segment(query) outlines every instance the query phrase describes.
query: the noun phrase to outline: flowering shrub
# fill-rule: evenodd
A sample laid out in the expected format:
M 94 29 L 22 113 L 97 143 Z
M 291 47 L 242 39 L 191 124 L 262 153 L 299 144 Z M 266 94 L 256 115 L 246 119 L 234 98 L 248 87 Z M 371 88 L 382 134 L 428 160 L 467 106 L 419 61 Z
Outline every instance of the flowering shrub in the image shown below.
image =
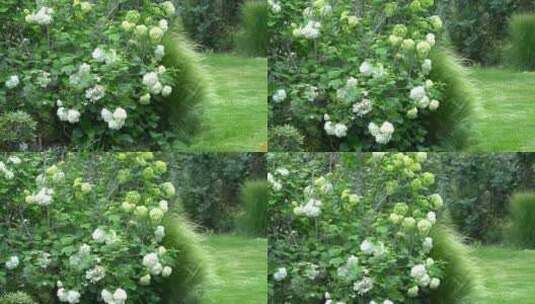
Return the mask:
M 379 153 L 364 158 L 362 179 L 355 183 L 350 172 L 341 167 L 337 167 L 326 175 L 323 166 L 297 167 L 293 161 L 286 162 L 288 156 L 272 156 L 268 178 L 272 188 L 270 203 L 272 218 L 270 253 L 270 292 L 274 303 L 421 303 L 426 303 L 432 291 L 438 288 L 444 279 L 445 262 L 431 258 L 434 241 L 430 233 L 437 220 L 437 213 L 443 206 L 442 197 L 435 192 L 435 176 L 428 172 L 423 172 L 422 167 L 427 158 L 426 153 L 406 154 L 390 154 Z
M 272 126 L 290 123 L 299 128 L 307 137 L 309 148 L 319 150 L 367 150 L 395 148 L 399 150 L 412 149 L 432 146 L 439 143 L 431 142 L 432 129 L 427 127 L 427 119 L 433 112 L 440 111 L 444 88 L 444 83 L 430 76 L 433 66 L 430 56 L 442 33 L 442 20 L 434 13 L 434 0 L 374 1 L 303 1 L 272 0 L 269 25 L 273 34 L 272 64 L 270 69 Z
M 155 159 L 152 153 L 121 153 L 101 155 L 89 160 L 75 154 L 69 155 L 62 161 L 54 163 L 53 158 L 38 154 L 25 154 L 0 157 L 0 192 L 2 196 L 0 211 L 0 236 L 3 241 L 0 245 L 0 293 L 22 290 L 33 296 L 40 303 L 93 303 L 100 302 L 117 304 L 129 302 L 136 303 L 160 303 L 166 292 L 164 285 L 173 274 L 176 265 L 183 264 L 175 259 L 185 254 L 166 239 L 167 224 L 163 220 L 175 195 L 175 187 L 170 183 L 165 181 L 166 163 Z M 182 290 L 182 298 L 195 287 L 191 284 Z M 182 242 L 190 242 L 187 237 L 182 237 Z M 178 284 L 172 287 L 175 293 Z
M 0 65 L 0 112 L 23 111 L 29 113 L 42 125 L 53 125 L 56 133 L 66 141 L 81 144 L 96 143 L 105 147 L 123 146 L 135 143 L 161 144 L 175 137 L 169 128 L 167 119 L 166 98 L 176 90 L 186 90 L 174 80 L 182 72 L 180 66 L 163 65 L 167 49 L 164 45 L 169 40 L 175 9 L 173 2 L 131 1 L 95 1 L 55 1 L 16 1 L 3 1 L 0 7 L 2 30 L 0 37 L 0 55 L 3 59 Z

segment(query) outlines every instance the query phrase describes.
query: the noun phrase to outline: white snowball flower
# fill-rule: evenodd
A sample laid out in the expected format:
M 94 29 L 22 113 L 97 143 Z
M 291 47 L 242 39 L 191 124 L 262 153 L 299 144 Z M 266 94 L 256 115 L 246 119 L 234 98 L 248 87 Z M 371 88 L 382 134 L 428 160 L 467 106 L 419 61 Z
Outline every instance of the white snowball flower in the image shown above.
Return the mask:
M 39 205 L 43 206 L 47 206 L 51 204 L 53 200 L 52 196 L 54 192 L 53 189 L 52 189 L 44 187 L 34 196 L 34 201 Z
M 159 242 L 162 241 L 165 236 L 165 227 L 160 225 L 158 225 L 154 233 L 155 236 L 157 241 Z
M 104 62 L 106 59 L 106 55 L 105 51 L 98 47 L 92 52 L 92 57 L 98 62 Z
M 380 126 L 382 127 L 378 127 L 375 123 L 371 122 L 368 127 L 370 134 L 375 137 L 376 142 L 380 144 L 387 144 L 391 139 L 392 135 L 395 131 L 394 127 L 390 122 L 386 121 Z
M 113 299 L 114 299 L 116 304 L 121 304 L 125 303 L 127 299 L 127 295 L 126 291 L 121 288 L 117 288 L 113 295 Z
M 151 278 L 150 274 L 148 274 L 144 276 L 139 279 L 139 284 L 143 286 L 147 286 L 150 285 L 151 279 Z
M 341 123 L 337 123 L 334 128 L 334 133 L 336 137 L 341 138 L 345 137 L 347 134 L 348 127 L 345 125 Z
M 310 20 L 304 27 L 298 28 L 294 30 L 293 35 L 296 37 L 303 37 L 307 39 L 315 39 L 319 38 L 320 35 L 321 23 L 317 21 Z
M 149 272 L 153 275 L 159 275 L 163 271 L 163 267 L 161 263 L 158 263 L 152 267 L 149 268 Z
M 287 94 L 285 90 L 284 89 L 280 89 L 276 91 L 272 98 L 273 98 L 273 101 L 277 102 L 281 102 L 285 100 L 287 98 Z
M 432 224 L 435 224 L 436 222 L 436 213 L 432 211 L 431 211 L 429 212 L 428 212 L 426 217 L 428 221 Z
M 155 57 L 157 60 L 161 60 L 164 57 L 165 53 L 165 47 L 162 45 L 157 45 L 154 52 Z
M 74 290 L 69 290 L 67 293 L 66 300 L 68 301 L 65 301 L 71 304 L 78 303 L 80 302 L 80 296 L 81 296 L 79 292 Z
M 80 118 L 80 112 L 74 109 L 69 109 L 67 112 L 67 121 L 72 124 L 78 123 Z
M 280 13 L 282 9 L 281 4 L 274 0 L 268 0 L 268 5 L 269 3 L 272 12 L 275 13 Z
M 168 21 L 164 19 L 163 19 L 159 21 L 159 26 L 162 31 L 165 32 L 168 30 Z
M 433 246 L 433 239 L 430 237 L 426 237 L 423 242 L 422 244 L 424 252 L 428 253 L 432 250 Z
M 282 268 L 278 268 L 276 272 L 273 274 L 273 278 L 277 281 L 281 281 L 285 279 L 287 276 L 287 271 L 285 267 L 280 267 Z
M 38 13 L 33 13 L 25 17 L 26 22 L 31 23 L 36 23 L 40 25 L 50 25 L 53 21 L 53 17 L 54 9 L 43 6 L 36 12 Z
M 151 253 L 149 254 L 148 254 L 143 257 L 143 263 L 142 261 L 143 266 L 148 267 L 146 268 L 151 268 L 159 264 L 159 259 L 157 254 L 155 253 Z
M 127 116 L 127 113 L 123 108 L 119 107 L 113 112 L 113 119 L 118 120 L 126 120 Z
M 360 246 L 360 250 L 365 254 L 370 255 L 374 253 L 375 251 L 375 247 L 372 242 L 371 242 L 367 239 L 363 241 Z
M 105 108 L 103 108 L 101 112 L 101 116 L 104 121 L 107 122 L 111 121 L 113 119 L 113 115 L 112 112 Z
M 9 79 L 5 82 L 5 86 L 9 89 L 12 89 L 18 86 L 20 82 L 19 77 L 17 75 L 13 75 L 8 78 Z
M 171 1 L 166 1 L 162 3 L 161 2 L 162 8 L 163 6 L 165 13 L 166 11 L 167 16 L 173 16 L 175 13 L 176 9 L 174 5 Z
M 101 85 L 95 85 L 95 86 L 86 90 L 85 95 L 86 98 L 93 102 L 95 102 L 101 99 L 105 96 L 105 87 Z
M 93 284 L 98 282 L 105 278 L 105 269 L 101 266 L 95 266 L 94 268 L 87 271 L 86 272 L 86 279 L 93 283 Z
M 365 76 L 370 76 L 373 74 L 374 70 L 373 66 L 367 61 L 364 61 L 361 65 L 359 69 L 360 73 L 361 73 Z
M 431 111 L 435 111 L 436 110 L 440 107 L 440 102 L 437 100 L 431 100 L 431 102 L 429 104 L 429 108 Z
M 96 228 L 92 234 L 93 241 L 94 240 L 98 243 L 102 243 L 106 241 L 106 234 L 104 230 L 100 228 Z
M 421 264 L 419 264 L 412 267 L 410 272 L 410 276 L 416 279 L 420 278 L 427 274 L 427 271 L 425 265 Z
M 159 207 L 164 213 L 168 211 L 168 202 L 165 200 L 161 200 L 159 203 Z
M 172 92 L 172 87 L 167 85 L 165 85 L 162 89 L 161 94 L 162 92 L 162 96 L 166 97 L 170 95 Z
M 101 297 L 102 299 L 105 303 L 109 303 L 113 302 L 113 294 L 109 291 L 107 289 L 103 289 L 101 293 Z
M 414 87 L 410 92 L 410 98 L 416 101 L 418 101 L 425 97 L 426 95 L 426 91 L 424 86 L 416 86 L 418 87 Z
M 159 82 L 158 73 L 154 72 L 149 72 L 143 76 L 143 84 L 149 87 L 151 87 L 155 85 Z
M 427 43 L 428 43 L 432 46 L 434 46 L 436 43 L 435 35 L 432 33 L 430 33 L 426 35 L 426 39 Z
M 436 278 L 432 278 L 430 282 L 429 286 L 431 289 L 435 289 L 439 287 L 441 282 L 440 279 Z
M 9 270 L 13 270 L 13 269 L 17 268 L 20 262 L 18 257 L 16 256 L 11 256 L 5 264 L 7 269 Z
M 334 136 L 336 134 L 335 131 L 335 124 L 334 124 L 330 121 L 326 121 L 324 125 L 324 129 L 328 135 Z
M 165 266 L 162 271 L 162 277 L 169 277 L 172 273 L 172 268 L 168 266 Z
M 282 176 L 288 176 L 290 172 L 289 171 L 288 169 L 284 168 L 278 168 L 276 171 L 276 173 Z
M 372 289 L 373 289 L 374 283 L 373 279 L 372 279 L 368 277 L 363 277 L 363 279 L 355 283 L 354 284 L 353 288 L 359 295 L 363 295 L 367 293 Z
M 432 68 L 432 61 L 429 59 L 425 59 L 423 64 L 422 65 L 422 70 L 425 75 L 429 74 L 431 72 Z
M 318 217 L 321 213 L 321 208 L 322 204 L 320 200 L 314 199 L 310 199 L 305 205 L 301 205 L 294 208 L 294 214 L 298 216 L 304 216 L 312 218 Z
M 384 301 L 383 304 L 393 304 L 395 303 L 388 299 Z
M 22 161 L 19 157 L 15 156 L 10 156 L 8 159 L 8 161 L 15 165 L 17 165 L 21 163 Z

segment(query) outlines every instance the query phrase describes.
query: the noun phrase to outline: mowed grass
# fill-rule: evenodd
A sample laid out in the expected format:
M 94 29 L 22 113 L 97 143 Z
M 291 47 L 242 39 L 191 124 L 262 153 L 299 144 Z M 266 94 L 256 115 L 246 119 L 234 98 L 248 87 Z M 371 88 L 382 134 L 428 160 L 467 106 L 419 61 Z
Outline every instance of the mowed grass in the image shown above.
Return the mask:
M 267 58 L 251 58 L 230 54 L 207 54 L 203 63 L 208 73 L 213 94 L 208 104 L 204 105 L 201 133 L 193 140 L 192 144 L 188 149 L 194 151 L 241 152 L 264 152 L 267 148 Z
M 202 304 L 267 304 L 267 239 L 256 239 L 230 235 L 213 235 L 206 238 L 205 244 L 212 258 L 212 266 L 215 273 L 205 290 L 203 298 Z
M 475 304 L 535 304 L 535 250 L 519 250 L 491 246 L 489 247 L 483 247 L 473 250 L 479 267 L 483 286 L 478 299 Z
M 476 106 L 476 121 L 474 125 L 474 131 L 479 142 L 472 150 L 490 152 L 512 152 L 535 151 L 535 72 L 521 72 L 492 68 L 486 69 L 474 69 L 472 75 L 480 95 L 479 102 Z

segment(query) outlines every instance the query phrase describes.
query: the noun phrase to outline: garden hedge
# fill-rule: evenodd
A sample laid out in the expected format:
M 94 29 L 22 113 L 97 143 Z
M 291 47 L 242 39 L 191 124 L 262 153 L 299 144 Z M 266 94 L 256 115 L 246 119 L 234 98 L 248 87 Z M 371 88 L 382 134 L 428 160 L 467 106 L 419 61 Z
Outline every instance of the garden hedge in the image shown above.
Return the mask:
M 535 14 L 516 14 L 511 19 L 509 24 L 510 42 L 510 46 L 507 59 L 518 69 L 531 71 L 535 69 Z
M 535 249 L 535 192 L 531 191 L 532 192 L 518 192 L 513 194 L 510 201 L 510 229 L 509 236 L 512 243 L 522 248 L 529 249 Z

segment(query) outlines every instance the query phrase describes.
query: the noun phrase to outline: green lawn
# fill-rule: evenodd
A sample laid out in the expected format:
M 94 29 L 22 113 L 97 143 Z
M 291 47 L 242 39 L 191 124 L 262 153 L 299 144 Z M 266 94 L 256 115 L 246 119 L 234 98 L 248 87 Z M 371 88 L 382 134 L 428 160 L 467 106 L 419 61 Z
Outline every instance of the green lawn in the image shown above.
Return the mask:
M 498 247 L 483 247 L 475 250 L 474 253 L 477 259 L 478 267 L 480 267 L 483 286 L 480 299 L 475 304 L 535 304 L 535 250 L 516 250 Z
M 205 244 L 208 248 L 209 252 L 212 257 L 215 276 L 207 286 L 202 304 L 263 304 L 267 303 L 267 239 L 250 239 L 238 236 L 230 235 L 214 235 L 208 237 Z
M 476 107 L 476 118 L 475 131 L 480 142 L 472 150 L 497 152 L 504 151 L 514 152 L 527 151 L 535 151 L 535 72 L 528 73 L 492 68 L 486 69 L 473 69 L 473 77 L 480 94 L 479 103 Z
M 267 148 L 267 60 L 263 58 L 250 58 L 229 54 L 207 54 L 204 63 L 208 71 L 214 95 L 209 104 L 204 105 L 203 130 L 194 140 L 190 150 L 195 151 L 238 152 L 246 151 L 251 152 L 264 152 Z

